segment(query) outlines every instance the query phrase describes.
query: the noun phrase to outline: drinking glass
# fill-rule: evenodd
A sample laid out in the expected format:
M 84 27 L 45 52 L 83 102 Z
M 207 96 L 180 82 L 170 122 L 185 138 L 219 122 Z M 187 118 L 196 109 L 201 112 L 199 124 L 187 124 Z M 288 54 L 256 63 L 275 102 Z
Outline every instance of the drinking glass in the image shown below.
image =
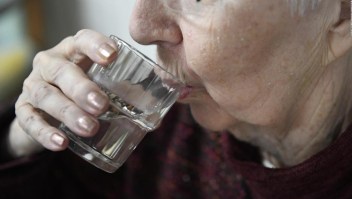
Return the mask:
M 78 136 L 62 123 L 59 128 L 66 133 L 70 140 L 69 149 L 87 161 L 99 168 L 107 172 L 112 173 L 116 171 L 125 161 L 147 133 L 156 129 L 165 115 L 178 98 L 180 90 L 184 85 L 170 73 L 134 48 L 122 40 L 115 36 L 109 36 L 115 41 L 118 48 L 118 55 L 115 61 L 107 66 L 102 66 L 98 64 L 93 64 L 88 73 L 89 78 L 97 83 L 110 99 L 110 109 L 97 118 L 101 125 L 98 132 L 95 136 L 87 138 Z

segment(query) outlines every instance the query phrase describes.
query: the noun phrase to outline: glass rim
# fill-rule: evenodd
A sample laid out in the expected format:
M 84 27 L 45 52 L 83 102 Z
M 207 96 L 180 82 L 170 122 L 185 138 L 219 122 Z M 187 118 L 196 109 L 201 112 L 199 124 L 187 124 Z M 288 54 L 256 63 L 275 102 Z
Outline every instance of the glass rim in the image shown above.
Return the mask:
M 165 68 L 158 64 L 150 58 L 128 43 L 126 42 L 122 39 L 115 35 L 110 34 L 112 35 L 108 36 L 115 41 L 120 42 L 126 47 L 133 52 L 133 53 L 142 58 L 154 67 L 157 67 L 166 73 L 170 76 L 171 76 L 173 80 L 177 82 L 177 83 L 181 86 L 179 87 L 187 85 L 180 80 L 173 74 L 166 70 Z M 120 47 L 117 43 L 118 50 L 120 50 Z

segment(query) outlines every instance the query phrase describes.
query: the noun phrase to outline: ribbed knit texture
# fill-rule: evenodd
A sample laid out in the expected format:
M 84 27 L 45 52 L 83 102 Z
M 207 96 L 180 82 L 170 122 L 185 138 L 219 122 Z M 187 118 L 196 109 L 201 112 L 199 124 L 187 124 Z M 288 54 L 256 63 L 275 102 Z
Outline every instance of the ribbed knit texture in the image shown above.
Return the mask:
M 256 148 L 237 140 L 227 132 L 209 132 L 196 125 L 192 119 L 187 108 L 183 106 L 175 106 L 167 116 L 160 128 L 156 131 L 148 134 L 123 166 L 115 174 L 108 174 L 96 168 L 75 155 L 69 150 L 57 153 L 47 152 L 29 157 L 15 160 L 0 165 L 0 198 L 85 198 L 161 199 L 176 198 L 183 199 L 194 199 L 198 198 L 207 199 L 297 199 L 348 199 L 352 198 L 352 128 L 348 129 L 343 135 L 326 149 L 303 163 L 292 168 L 280 169 L 269 169 L 261 166 L 260 156 Z

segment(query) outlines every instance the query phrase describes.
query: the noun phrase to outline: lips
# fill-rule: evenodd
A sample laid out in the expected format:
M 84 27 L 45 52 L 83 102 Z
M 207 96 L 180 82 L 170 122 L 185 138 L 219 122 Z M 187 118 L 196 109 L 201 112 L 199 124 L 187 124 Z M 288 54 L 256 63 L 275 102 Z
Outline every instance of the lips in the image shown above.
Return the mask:
M 179 100 L 182 100 L 187 98 L 190 97 L 191 93 L 192 93 L 197 90 L 201 90 L 202 85 L 199 76 L 191 69 L 183 55 L 181 53 L 174 49 L 170 52 L 170 48 L 164 48 L 160 46 L 158 46 L 158 54 L 157 59 L 159 63 L 167 69 L 167 71 L 177 77 L 180 81 L 184 83 L 185 85 L 180 88 Z
M 182 88 L 181 88 L 180 92 L 179 99 L 180 100 L 184 99 L 188 97 L 192 91 L 193 87 L 191 86 L 186 86 Z
M 183 100 L 189 97 L 193 92 L 197 90 L 201 90 L 202 86 L 199 81 L 196 81 L 196 79 L 199 79 L 197 75 L 190 69 L 188 65 L 184 64 L 182 64 L 180 68 L 180 65 L 175 68 L 179 69 L 177 71 L 177 76 L 181 79 L 184 84 L 185 85 L 178 89 L 180 89 L 180 92 L 178 100 Z

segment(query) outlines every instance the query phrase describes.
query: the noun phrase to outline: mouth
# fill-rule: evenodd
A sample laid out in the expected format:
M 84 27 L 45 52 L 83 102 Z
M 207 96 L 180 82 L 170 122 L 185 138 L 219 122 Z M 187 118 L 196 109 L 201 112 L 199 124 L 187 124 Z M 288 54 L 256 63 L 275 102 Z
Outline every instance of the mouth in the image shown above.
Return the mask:
M 198 81 L 193 80 L 192 75 L 191 77 L 189 71 L 185 69 L 187 66 L 185 68 L 183 67 L 178 67 L 180 68 L 178 71 L 177 76 L 183 84 L 183 86 L 179 88 L 179 96 L 178 101 L 183 101 L 190 97 L 192 94 L 193 93 L 199 90 L 203 90 L 201 84 L 199 83 L 195 83 Z
M 180 94 L 178 100 L 182 100 L 188 97 L 192 91 L 193 89 L 193 87 L 191 86 L 186 86 L 182 88 L 181 87 Z
M 165 51 L 165 49 L 159 48 L 158 47 L 158 51 L 157 62 L 161 64 L 166 70 L 166 71 L 175 76 L 178 80 L 184 84 L 185 85 L 178 89 L 180 89 L 178 101 L 182 101 L 187 98 L 189 98 L 192 94 L 193 93 L 199 90 L 203 90 L 200 77 L 191 69 L 186 60 L 187 59 L 181 58 L 184 56 L 180 56 L 178 57 L 174 55 L 179 53 L 172 52 L 174 53 L 166 53 L 170 51 Z

